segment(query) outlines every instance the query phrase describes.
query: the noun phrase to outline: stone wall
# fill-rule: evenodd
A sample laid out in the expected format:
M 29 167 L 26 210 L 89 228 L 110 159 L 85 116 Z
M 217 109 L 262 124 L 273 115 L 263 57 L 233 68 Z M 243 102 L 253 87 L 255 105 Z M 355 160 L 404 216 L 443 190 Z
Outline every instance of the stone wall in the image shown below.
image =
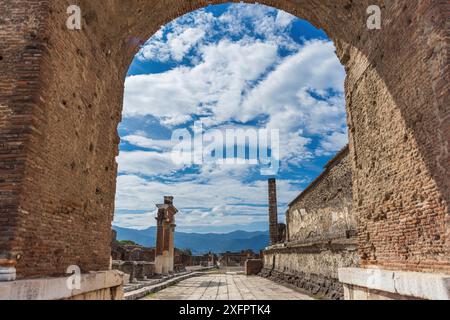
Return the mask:
M 0 282 L 0 301 L 7 300 L 106 300 L 122 300 L 124 295 L 124 274 L 115 270 L 109 271 L 97 272 L 81 275 L 80 282 L 74 281 L 76 285 L 72 289 L 68 284 L 72 283 L 73 278 L 69 278 L 68 274 L 64 277 L 33 279 L 20 280 L 9 282 Z
M 302 288 L 319 297 L 335 299 L 342 299 L 344 295 L 344 289 L 338 278 L 338 268 L 353 267 L 358 265 L 357 243 L 356 239 L 357 219 L 352 209 L 352 171 L 348 146 L 340 152 L 327 164 L 323 173 L 312 183 L 290 204 L 286 215 L 288 235 L 288 242 L 282 245 L 273 246 L 264 252 L 264 270 L 261 274 L 276 281 L 283 282 Z
M 263 267 L 263 261 L 260 259 L 248 259 L 245 263 L 245 274 L 249 276 L 252 275 L 256 275 L 260 273 L 262 271 Z
M 358 256 L 356 240 L 336 240 L 331 242 L 315 242 L 299 244 L 289 243 L 283 246 L 278 247 L 274 247 L 264 252 L 264 268 L 261 275 L 275 281 L 292 285 L 305 290 L 316 297 L 330 299 L 344 299 L 344 290 L 343 286 L 338 279 L 338 268 L 358 266 Z
M 313 239 L 345 238 L 356 232 L 358 226 L 356 214 L 352 210 L 352 173 L 348 147 L 346 147 L 332 160 L 327 165 L 324 172 L 303 192 L 290 204 L 286 217 L 288 234 L 288 241 L 301 241 Z
M 133 282 L 136 280 L 146 280 L 151 278 L 155 276 L 156 271 L 155 267 L 155 263 L 148 262 L 144 261 L 116 261 L 118 260 L 112 262 L 112 269 L 120 271 L 130 276 L 130 281 Z
M 244 250 L 246 251 L 236 252 L 228 252 L 220 254 L 219 263 L 221 266 L 225 267 L 229 267 L 244 266 L 247 260 L 252 259 L 260 259 L 259 254 L 254 253 L 252 250 Z
M 139 46 L 163 25 L 184 14 L 207 5 L 226 2 L 221 0 L 119 1 L 77 0 L 83 14 L 82 31 L 70 31 L 65 28 L 69 0 L 0 1 L 0 172 L 0 267 L 16 266 L 18 278 L 63 274 L 69 265 L 78 264 L 84 271 L 107 270 L 110 263 L 110 232 L 113 215 L 119 138 L 116 130 L 121 118 L 124 81 L 129 65 Z M 363 0 L 359 1 L 339 0 L 263 0 L 259 3 L 270 5 L 306 19 L 326 31 L 336 46 L 336 53 L 347 70 L 346 95 L 350 142 L 350 157 L 353 169 L 353 207 L 359 219 L 359 253 L 362 266 L 450 274 L 450 197 L 449 160 L 449 91 L 448 26 L 449 4 L 447 0 Z M 382 8 L 383 22 L 382 30 L 368 30 L 366 24 L 368 6 L 377 4 Z

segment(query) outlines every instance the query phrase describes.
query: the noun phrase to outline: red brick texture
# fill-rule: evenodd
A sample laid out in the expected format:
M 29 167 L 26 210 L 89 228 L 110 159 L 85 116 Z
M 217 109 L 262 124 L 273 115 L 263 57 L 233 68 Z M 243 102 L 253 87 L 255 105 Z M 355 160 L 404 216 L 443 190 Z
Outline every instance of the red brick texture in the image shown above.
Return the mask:
M 78 0 L 5 0 L 0 2 L 0 260 L 17 260 L 18 278 L 61 274 L 71 264 L 80 265 L 85 272 L 109 268 L 111 223 L 113 217 L 118 145 L 117 127 L 121 117 L 124 81 L 128 67 L 139 46 L 167 22 L 200 7 L 225 1 L 175 0 L 162 1 Z M 353 177 L 354 208 L 359 216 L 359 249 L 363 265 L 376 265 L 388 268 L 450 273 L 449 163 L 448 143 L 450 139 L 448 29 L 449 5 L 447 0 L 362 0 L 358 1 L 344 0 L 261 0 L 260 3 L 271 5 L 306 19 L 325 30 L 336 44 L 338 56 L 347 69 L 346 93 Z M 75 2 L 82 8 L 83 30 L 70 32 L 65 26 L 67 6 Z M 379 3 L 383 12 L 383 29 L 370 31 L 366 27 L 366 8 Z
M 263 267 L 263 261 L 260 259 L 250 259 L 245 262 L 245 269 L 246 275 L 256 275 L 260 273 L 262 271 Z

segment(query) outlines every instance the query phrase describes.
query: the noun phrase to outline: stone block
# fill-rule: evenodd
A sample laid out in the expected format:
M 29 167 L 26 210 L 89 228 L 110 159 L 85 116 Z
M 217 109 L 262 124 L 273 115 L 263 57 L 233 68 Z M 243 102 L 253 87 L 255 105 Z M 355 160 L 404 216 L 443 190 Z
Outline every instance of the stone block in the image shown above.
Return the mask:
M 256 275 L 260 273 L 263 267 L 263 261 L 260 259 L 250 259 L 245 262 L 245 267 L 246 275 Z
M 346 297 L 350 299 L 366 299 L 375 292 L 379 292 L 378 296 L 390 296 L 394 295 L 398 298 L 424 299 L 431 300 L 450 300 L 450 275 L 417 272 L 393 271 L 378 269 L 344 268 L 339 270 L 339 280 L 346 285 Z

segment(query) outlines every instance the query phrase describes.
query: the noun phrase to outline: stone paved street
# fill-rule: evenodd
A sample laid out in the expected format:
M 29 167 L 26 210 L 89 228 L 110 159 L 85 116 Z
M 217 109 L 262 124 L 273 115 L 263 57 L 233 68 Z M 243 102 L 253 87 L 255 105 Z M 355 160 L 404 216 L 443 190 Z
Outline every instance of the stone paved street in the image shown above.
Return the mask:
M 266 279 L 255 276 L 248 277 L 244 275 L 231 273 L 229 274 L 213 274 L 192 278 L 181 282 L 177 285 L 161 291 L 146 298 L 148 300 L 311 300 L 312 298 L 296 291 Z

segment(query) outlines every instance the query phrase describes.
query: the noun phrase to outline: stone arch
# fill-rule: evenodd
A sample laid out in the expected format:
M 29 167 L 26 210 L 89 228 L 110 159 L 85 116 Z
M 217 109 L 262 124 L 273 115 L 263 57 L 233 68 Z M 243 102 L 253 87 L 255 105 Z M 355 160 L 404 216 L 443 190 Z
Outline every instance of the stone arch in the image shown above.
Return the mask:
M 183 14 L 207 5 L 228 2 L 220 0 L 107 1 L 78 0 L 83 14 L 83 30 L 70 32 L 64 27 L 69 0 L 39 0 L 29 4 L 27 9 L 14 2 L 1 2 L 0 18 L 4 23 L 5 46 L 0 44 L 0 67 L 1 109 L 0 138 L 5 156 L 1 158 L 2 171 L 0 245 L 0 266 L 15 266 L 20 278 L 61 274 L 69 264 L 78 264 L 85 271 L 108 269 L 110 257 L 110 228 L 113 215 L 118 146 L 117 126 L 121 118 L 124 79 L 129 65 L 140 43 L 158 30 L 160 26 Z M 448 63 L 445 40 L 449 36 L 445 26 L 447 1 L 375 0 L 304 0 L 263 0 L 259 2 L 287 11 L 324 29 L 336 44 L 338 56 L 347 69 L 346 94 L 354 177 L 354 206 L 361 218 L 359 246 L 362 264 L 405 270 L 450 272 L 448 146 L 450 140 L 448 100 Z M 366 8 L 376 3 L 382 8 L 383 28 L 377 31 L 366 29 Z

